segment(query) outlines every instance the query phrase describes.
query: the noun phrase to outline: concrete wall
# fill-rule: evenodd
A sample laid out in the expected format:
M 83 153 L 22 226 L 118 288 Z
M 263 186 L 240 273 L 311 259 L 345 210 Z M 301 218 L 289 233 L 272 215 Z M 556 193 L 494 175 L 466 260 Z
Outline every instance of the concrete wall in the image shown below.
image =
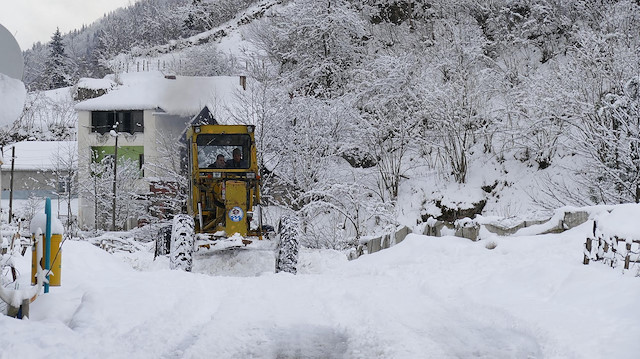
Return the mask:
M 441 221 L 437 221 L 425 226 L 422 234 L 432 236 L 439 237 L 443 235 L 444 230 L 455 233 L 455 236 L 469 239 L 475 241 L 479 239 L 480 230 L 482 226 L 492 233 L 504 236 L 512 235 L 522 228 L 528 227 L 549 222 L 549 220 L 543 220 L 541 221 L 524 221 L 517 225 L 508 228 L 493 224 L 479 224 L 472 221 L 462 222 L 458 225 Z M 403 226 L 396 229 L 395 231 L 371 238 L 362 241 L 356 252 L 355 257 L 368 253 L 374 253 L 401 242 L 411 231 L 408 227 Z M 586 222 L 589 218 L 589 213 L 585 211 L 567 211 L 559 222 L 540 234 L 560 232 L 573 228 Z
M 15 170 L 13 188 L 14 190 L 13 199 L 26 199 L 33 195 L 40 197 L 53 196 L 56 190 L 57 180 L 51 171 L 21 170 Z M 6 170 L 1 172 L 2 194 L 2 198 L 5 199 L 9 198 L 11 176 L 11 172 Z M 50 184 L 50 180 L 54 183 Z
M 390 247 L 403 241 L 406 237 L 411 231 L 408 227 L 404 226 L 400 226 L 393 231 L 379 236 L 367 239 L 361 243 L 356 252 L 358 257 L 359 256 L 366 253 L 373 253 Z

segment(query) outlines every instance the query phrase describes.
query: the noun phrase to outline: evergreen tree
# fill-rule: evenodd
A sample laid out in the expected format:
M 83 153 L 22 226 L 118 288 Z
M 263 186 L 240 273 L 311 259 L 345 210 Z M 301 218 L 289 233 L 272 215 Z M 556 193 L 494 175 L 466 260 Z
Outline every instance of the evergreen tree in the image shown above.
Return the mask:
M 59 28 L 57 28 L 49 45 L 50 50 L 49 57 L 45 63 L 49 80 L 49 89 L 54 89 L 68 86 L 71 84 L 70 67 L 70 62 L 65 50 L 64 44 L 62 38 Z

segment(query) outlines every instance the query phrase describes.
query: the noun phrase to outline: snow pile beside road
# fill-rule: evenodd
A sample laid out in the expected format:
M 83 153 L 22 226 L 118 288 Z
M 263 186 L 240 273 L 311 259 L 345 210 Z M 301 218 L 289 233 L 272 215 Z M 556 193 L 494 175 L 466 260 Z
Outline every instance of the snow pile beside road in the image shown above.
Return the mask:
M 640 291 L 638 278 L 598 263 L 582 266 L 582 245 L 592 226 L 590 222 L 562 234 L 495 238 L 495 250 L 486 249 L 486 243 L 451 237 L 436 238 L 412 234 L 395 247 L 348 262 L 335 251 L 302 251 L 299 274 L 273 273 L 274 257 L 272 250 L 234 250 L 222 255 L 197 254 L 193 273 L 170 271 L 166 257 L 152 262 L 150 253 L 137 253 L 135 270 L 118 254 L 109 254 L 86 242 L 66 241 L 63 268 L 64 283 L 33 303 L 29 322 L 0 316 L 0 334 L 0 347 L 4 356 L 27 358 L 64 357 L 154 358 L 163 357 L 198 358 L 450 358 L 635 358 L 640 352 L 640 314 L 636 309 Z M 23 257 L 20 271 L 28 272 L 29 259 Z

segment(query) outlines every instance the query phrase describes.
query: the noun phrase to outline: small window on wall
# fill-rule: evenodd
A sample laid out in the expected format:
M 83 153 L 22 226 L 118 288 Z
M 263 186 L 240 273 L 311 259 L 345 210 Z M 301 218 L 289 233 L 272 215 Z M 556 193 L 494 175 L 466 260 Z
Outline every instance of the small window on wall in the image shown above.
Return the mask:
M 92 117 L 91 122 L 91 132 L 103 134 L 108 132 L 113 129 L 117 121 L 118 125 L 116 129 L 119 132 L 123 132 L 132 134 L 144 132 L 143 111 L 139 110 L 133 111 L 93 111 L 91 114 Z
M 68 193 L 69 189 L 69 177 L 60 177 L 62 178 L 58 178 L 57 184 L 57 188 L 56 189 L 58 193 Z

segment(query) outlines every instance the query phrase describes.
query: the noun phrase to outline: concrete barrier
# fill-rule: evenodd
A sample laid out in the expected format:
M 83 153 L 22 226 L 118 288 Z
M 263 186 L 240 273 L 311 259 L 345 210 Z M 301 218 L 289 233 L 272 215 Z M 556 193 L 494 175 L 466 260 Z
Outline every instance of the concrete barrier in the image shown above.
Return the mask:
M 480 226 L 478 225 L 476 226 L 461 226 L 456 228 L 455 236 L 458 237 L 469 239 L 473 241 L 477 241 L 479 237 Z
M 381 245 L 382 237 L 375 237 L 373 238 L 368 240 L 367 243 L 367 250 L 369 254 L 374 253 L 380 250 L 381 250 Z
M 407 235 L 411 233 L 411 229 L 406 226 L 402 226 L 395 232 L 394 239 L 394 244 L 398 244 L 402 242 L 406 237 Z
M 589 219 L 589 213 L 585 211 L 576 211 L 572 212 L 565 212 L 563 222 L 565 229 L 569 229 L 574 228 L 588 221 Z
M 361 256 L 359 255 L 365 254 L 365 247 L 366 249 L 366 253 L 374 253 L 383 249 L 391 248 L 390 247 L 403 241 L 410 232 L 411 234 L 411 229 L 406 226 L 401 226 L 394 231 L 390 233 L 383 234 L 383 235 L 374 237 L 361 241 L 361 243 L 356 251 L 356 256 Z
M 468 219 L 459 220 L 454 224 L 441 221 L 432 218 L 427 221 L 422 234 L 430 236 L 438 237 L 442 236 L 443 229 L 455 230 L 455 236 L 469 239 L 476 242 L 479 238 L 480 228 L 483 227 L 492 233 L 502 236 L 507 236 L 515 234 L 520 229 L 536 225 L 547 223 L 553 219 L 524 221 L 508 228 L 496 223 L 488 223 L 480 224 L 474 220 Z M 356 250 L 355 257 L 368 253 L 374 253 L 402 242 L 412 231 L 406 226 L 402 226 L 397 228 L 392 232 L 360 241 L 360 244 Z M 570 229 L 580 225 L 589 220 L 589 212 L 585 211 L 576 210 L 565 212 L 561 220 L 554 219 L 559 222 L 548 229 L 543 233 L 555 233 Z

